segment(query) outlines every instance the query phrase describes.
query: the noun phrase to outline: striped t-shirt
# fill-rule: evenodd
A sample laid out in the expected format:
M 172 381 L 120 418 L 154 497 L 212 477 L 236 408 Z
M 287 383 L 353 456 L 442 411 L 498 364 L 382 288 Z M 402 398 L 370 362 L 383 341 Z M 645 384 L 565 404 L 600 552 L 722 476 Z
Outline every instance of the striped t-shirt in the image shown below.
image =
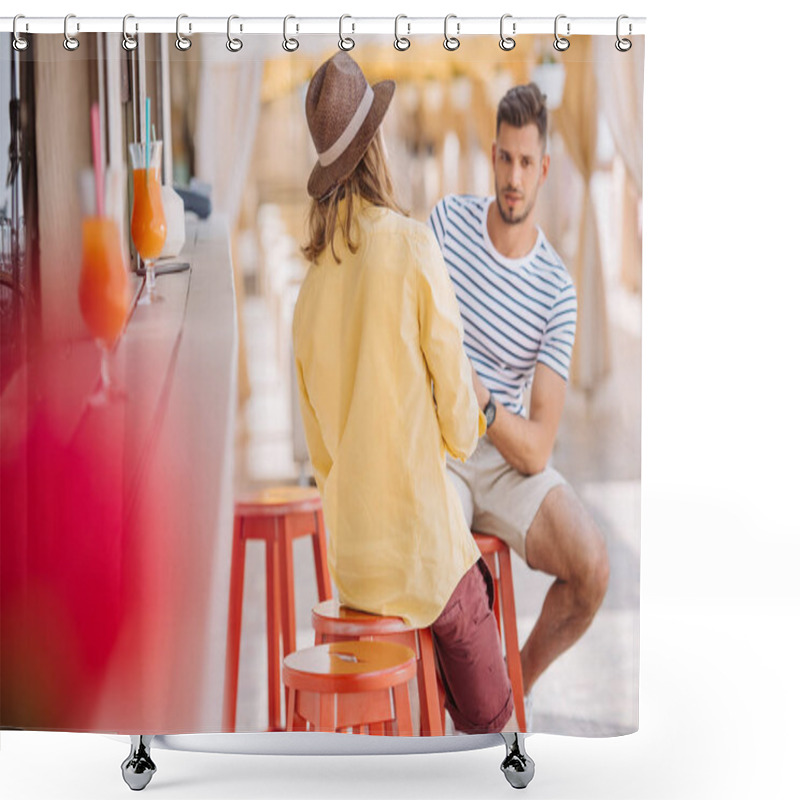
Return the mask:
M 495 249 L 488 234 L 487 214 L 492 198 L 486 197 L 448 195 L 435 206 L 429 220 L 443 254 L 460 307 L 464 330 L 464 347 L 480 378 L 495 398 L 513 413 L 524 414 L 523 394 L 532 381 L 536 363 L 544 363 L 567 381 L 576 326 L 577 302 L 574 285 L 563 263 L 540 229 L 536 244 L 530 253 L 519 259 L 507 259 Z

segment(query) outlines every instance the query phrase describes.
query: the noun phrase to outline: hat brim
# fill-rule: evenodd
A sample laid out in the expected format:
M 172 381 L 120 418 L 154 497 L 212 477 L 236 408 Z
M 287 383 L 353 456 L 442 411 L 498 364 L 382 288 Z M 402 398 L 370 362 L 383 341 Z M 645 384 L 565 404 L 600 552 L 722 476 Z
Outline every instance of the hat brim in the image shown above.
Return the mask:
M 366 152 L 384 117 L 393 96 L 396 86 L 394 80 L 384 80 L 373 85 L 374 99 L 367 117 L 353 140 L 339 158 L 325 168 L 317 161 L 308 179 L 307 190 L 310 196 L 315 199 L 320 199 L 339 183 L 350 175 L 357 166 Z

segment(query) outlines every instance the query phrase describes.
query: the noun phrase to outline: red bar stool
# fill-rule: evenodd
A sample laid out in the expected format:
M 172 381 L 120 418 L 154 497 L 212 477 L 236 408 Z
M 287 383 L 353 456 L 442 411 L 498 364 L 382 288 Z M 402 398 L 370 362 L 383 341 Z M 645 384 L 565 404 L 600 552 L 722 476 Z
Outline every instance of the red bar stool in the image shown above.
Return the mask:
M 315 562 L 318 599 L 325 600 L 332 596 L 330 578 L 328 571 L 326 541 L 321 499 L 317 489 L 291 486 L 271 488 L 236 503 L 232 553 L 223 722 L 224 730 L 234 732 L 235 728 L 246 541 L 250 539 L 264 539 L 266 546 L 266 601 L 268 660 L 268 730 L 282 730 L 280 666 L 282 657 L 296 650 L 295 598 L 294 593 L 293 540 L 303 536 L 311 535 Z
M 495 592 L 495 616 L 504 646 L 508 672 L 511 684 L 519 732 L 525 732 L 524 698 L 520 652 L 518 643 L 517 624 L 510 554 L 508 545 L 497 537 L 473 531 L 474 539 L 493 577 Z
M 311 730 L 331 732 L 349 729 L 356 733 L 412 735 L 409 684 L 416 674 L 416 657 L 411 649 L 392 642 L 370 641 L 351 641 L 330 643 L 294 652 L 284 658 L 283 680 L 289 691 L 287 710 L 287 728 L 292 731 L 305 731 L 310 724 Z
M 416 654 L 420 711 L 420 735 L 443 736 L 442 720 L 439 711 L 437 677 L 431 628 L 418 629 L 410 628 L 401 617 L 379 616 L 342 606 L 337 600 L 326 600 L 312 609 L 312 621 L 317 645 L 333 642 L 360 640 L 391 641 L 408 647 Z

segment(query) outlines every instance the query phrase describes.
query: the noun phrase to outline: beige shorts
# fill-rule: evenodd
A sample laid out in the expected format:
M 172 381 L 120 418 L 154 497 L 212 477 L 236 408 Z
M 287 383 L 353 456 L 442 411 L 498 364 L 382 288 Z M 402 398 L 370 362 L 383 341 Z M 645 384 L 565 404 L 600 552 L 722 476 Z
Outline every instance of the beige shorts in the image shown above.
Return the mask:
M 542 472 L 532 475 L 524 475 L 509 465 L 488 438 L 484 436 L 480 440 L 472 456 L 464 463 L 448 457 L 447 462 L 448 474 L 458 493 L 467 522 L 472 530 L 492 534 L 502 539 L 527 563 L 525 551 L 525 537 L 544 499 L 550 490 L 566 482 L 559 472 L 549 466 Z

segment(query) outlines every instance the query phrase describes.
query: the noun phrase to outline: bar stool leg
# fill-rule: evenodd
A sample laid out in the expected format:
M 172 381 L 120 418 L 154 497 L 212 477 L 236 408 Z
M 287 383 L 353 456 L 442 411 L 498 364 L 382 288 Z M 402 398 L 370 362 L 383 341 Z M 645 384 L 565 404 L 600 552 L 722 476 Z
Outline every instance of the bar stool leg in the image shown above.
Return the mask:
M 288 693 L 287 712 L 287 724 L 286 726 L 288 731 L 305 731 L 306 728 L 304 720 L 296 713 L 296 703 L 297 693 L 294 688 L 290 688 Z
M 441 724 L 441 728 L 443 732 L 446 728 L 445 691 L 441 679 L 437 676 L 437 688 L 439 700 L 439 716 Z
M 291 528 L 284 516 L 277 520 L 276 531 L 280 564 L 279 569 L 281 581 L 281 629 L 282 651 L 283 658 L 296 650 L 296 616 L 294 584 L 293 551 L 293 538 Z M 284 687 L 283 693 L 288 708 L 288 687 Z M 289 720 L 287 715 L 287 727 Z
M 327 551 L 326 534 L 322 512 L 315 512 L 315 534 L 312 538 L 319 601 L 324 601 L 332 598 L 332 592 L 329 572 L 327 562 Z
M 283 657 L 296 650 L 296 617 L 294 583 L 293 552 L 293 539 L 289 534 L 285 518 L 280 518 L 277 522 L 277 530 L 278 552 L 280 560 L 281 592 L 282 596 L 281 615 L 281 635 L 283 647 Z
M 319 705 L 319 717 L 317 730 L 325 732 L 335 732 L 335 694 L 323 694 L 318 697 Z
M 512 688 L 517 721 L 520 732 L 525 732 L 524 696 L 520 654 L 518 640 L 515 603 L 512 580 L 510 553 L 507 547 L 498 553 L 500 581 L 505 590 L 501 592 L 501 598 L 507 667 Z
M 393 691 L 394 696 L 395 714 L 397 725 L 397 732 L 399 736 L 413 736 L 413 732 L 408 683 L 398 686 L 396 686 Z
M 442 716 L 440 712 L 437 685 L 437 675 L 433 651 L 433 641 L 430 628 L 417 630 L 417 641 L 420 657 L 420 669 L 417 676 L 420 700 L 420 735 L 438 736 L 443 735 Z
M 266 540 L 266 553 L 267 597 L 266 605 L 267 625 L 268 718 L 268 731 L 282 730 L 281 719 L 280 636 L 281 602 L 281 582 L 279 572 L 279 559 L 277 538 L 274 531 Z
M 234 522 L 229 599 L 229 607 L 227 640 L 223 719 L 224 731 L 235 732 L 239 660 L 241 639 L 244 570 L 245 558 L 244 517 L 237 517 Z

